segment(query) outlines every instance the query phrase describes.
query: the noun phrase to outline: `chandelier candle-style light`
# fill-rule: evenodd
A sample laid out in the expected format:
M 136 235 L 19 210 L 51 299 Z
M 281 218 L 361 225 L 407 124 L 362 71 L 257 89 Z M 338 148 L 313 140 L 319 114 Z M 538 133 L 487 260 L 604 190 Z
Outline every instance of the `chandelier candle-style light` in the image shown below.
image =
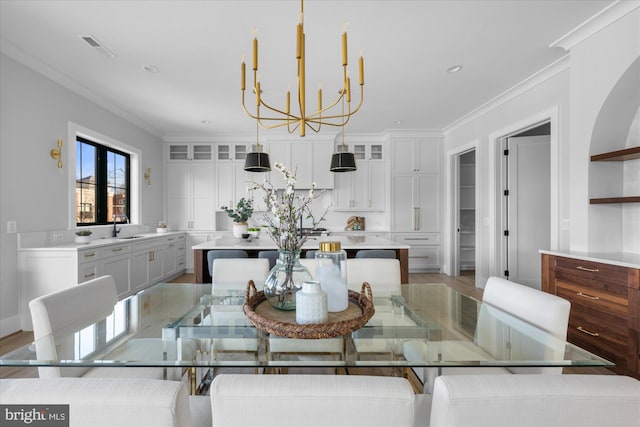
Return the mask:
M 360 108 L 363 102 L 364 68 L 362 54 L 359 59 L 359 73 L 360 101 L 355 109 L 351 110 L 351 84 L 347 69 L 348 62 L 346 25 L 342 37 L 342 50 L 343 84 L 337 99 L 327 105 L 323 106 L 322 97 L 322 89 L 318 89 L 318 109 L 314 112 L 308 114 L 306 104 L 305 42 L 304 23 L 304 0 L 301 0 L 301 10 L 296 32 L 296 57 L 298 66 L 297 83 L 299 113 L 295 114 L 291 112 L 291 92 L 287 89 L 284 109 L 275 108 L 266 103 L 261 96 L 261 83 L 258 77 L 258 39 L 254 35 L 253 44 L 252 66 L 253 74 L 253 91 L 255 95 L 255 113 L 249 112 L 245 104 L 245 87 L 246 66 L 243 58 L 241 65 L 241 76 L 242 106 L 246 114 L 257 121 L 263 128 L 270 129 L 286 126 L 289 133 L 293 133 L 298 129 L 301 137 L 305 136 L 307 127 L 315 132 L 319 132 L 322 125 L 343 127 Z M 342 99 L 346 100 L 347 112 L 335 113 L 330 112 Z M 261 106 L 269 111 L 269 115 L 261 115 Z

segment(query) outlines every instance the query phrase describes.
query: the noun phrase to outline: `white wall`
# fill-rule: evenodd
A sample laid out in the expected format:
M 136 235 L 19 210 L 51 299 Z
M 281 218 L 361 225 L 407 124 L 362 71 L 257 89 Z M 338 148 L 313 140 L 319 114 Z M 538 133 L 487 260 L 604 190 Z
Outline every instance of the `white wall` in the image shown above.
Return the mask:
M 602 169 L 601 165 L 591 165 L 588 160 L 590 155 L 605 151 L 624 148 L 627 134 L 638 106 L 637 101 L 640 88 L 640 79 L 635 75 L 635 89 L 627 89 L 627 99 L 637 99 L 632 106 L 627 106 L 618 114 L 626 116 L 626 123 L 607 136 L 601 134 L 596 126 L 598 119 L 610 95 L 623 75 L 640 55 L 640 8 L 632 12 L 571 48 L 571 88 L 570 146 L 571 150 L 570 174 L 571 196 L 571 250 L 581 251 L 621 252 L 623 236 L 640 240 L 640 235 L 628 236 L 628 230 L 622 228 L 622 205 L 589 205 L 589 189 L 582 184 L 589 181 L 590 167 L 597 167 Z M 601 123 L 601 127 L 609 127 Z M 608 227 L 601 227 L 606 223 Z
M 466 146 L 472 141 L 477 141 L 476 164 L 478 171 L 477 192 L 479 196 L 476 207 L 478 218 L 476 229 L 478 244 L 476 251 L 476 286 L 483 287 L 488 277 L 496 274 L 500 275 L 496 250 L 492 243 L 498 230 L 495 222 L 496 201 L 490 197 L 495 194 L 494 184 L 496 177 L 496 138 L 508 134 L 542 119 L 556 115 L 560 124 L 568 122 L 569 87 L 569 71 L 561 64 L 557 64 L 549 73 L 550 77 L 524 87 L 520 94 L 447 131 L 445 135 L 445 152 L 450 153 Z M 568 163 L 568 127 L 552 123 L 552 131 L 557 137 L 557 151 L 552 146 L 552 156 L 556 157 L 552 162 L 557 162 L 561 165 Z M 568 190 L 566 169 L 559 167 L 557 172 L 556 185 L 559 218 L 569 218 L 567 199 Z M 568 232 L 557 225 L 555 231 L 557 235 L 557 249 L 568 247 L 569 241 Z M 555 224 L 563 224 L 559 219 Z
M 63 170 L 57 169 L 57 162 L 50 158 L 49 153 L 60 137 L 64 142 L 63 151 L 76 142 L 67 140 L 68 123 L 72 122 L 142 150 L 142 168 L 152 167 L 152 186 L 142 185 L 142 223 L 154 223 L 163 208 L 162 170 L 163 172 L 162 140 L 19 63 L 6 55 L 1 55 L 0 61 L 0 178 L 0 337 L 19 329 L 19 281 L 16 234 L 7 234 L 6 221 L 17 221 L 18 232 L 47 232 L 67 229 L 69 216 L 68 191 L 68 182 L 75 174 L 74 166 L 65 162 Z
M 477 250 L 477 286 L 483 286 L 489 275 L 499 274 L 497 249 L 491 245 L 500 238 L 495 234 L 501 231 L 493 222 L 493 215 L 496 205 L 488 196 L 494 193 L 492 177 L 495 173 L 495 138 L 517 129 L 518 125 L 545 115 L 545 111 L 556 112 L 557 123 L 552 122 L 552 204 L 556 202 L 556 209 L 552 208 L 552 249 L 596 252 L 609 251 L 637 251 L 640 240 L 640 226 L 633 223 L 640 215 L 638 205 L 597 207 L 589 206 L 589 155 L 598 151 L 592 141 L 596 120 L 608 97 L 623 74 L 640 55 L 640 8 L 630 11 L 627 4 L 619 4 L 626 11 L 588 34 L 589 28 L 581 28 L 578 35 L 571 34 L 572 42 L 564 45 L 571 52 L 564 60 L 514 89 L 515 96 L 507 94 L 481 110 L 477 111 L 445 130 L 445 152 L 450 153 L 478 140 L 477 163 L 479 170 L 479 189 L 477 234 L 480 240 Z M 618 150 L 640 139 L 636 134 L 638 127 L 631 124 L 638 105 L 625 108 L 624 115 L 630 117 L 625 129 L 621 129 L 622 140 L 615 142 Z M 628 188 L 639 181 L 637 163 L 625 166 L 622 192 L 626 195 L 637 195 L 638 187 Z M 610 230 L 602 224 L 613 224 Z M 554 150 L 554 133 L 557 146 Z M 600 22 L 592 22 L 592 28 Z

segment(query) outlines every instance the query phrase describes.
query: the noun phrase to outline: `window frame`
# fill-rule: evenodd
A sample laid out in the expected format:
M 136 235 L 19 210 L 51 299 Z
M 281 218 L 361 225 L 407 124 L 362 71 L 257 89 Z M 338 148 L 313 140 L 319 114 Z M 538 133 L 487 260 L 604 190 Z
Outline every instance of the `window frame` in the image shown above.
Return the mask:
M 127 223 L 131 216 L 131 204 L 132 190 L 131 186 L 132 164 L 131 154 L 114 147 L 102 144 L 94 140 L 77 134 L 75 138 L 76 148 L 78 143 L 89 145 L 95 148 L 96 152 L 95 167 L 95 185 L 96 189 L 95 206 L 95 222 L 78 222 L 75 214 L 78 210 L 77 199 L 74 203 L 74 214 L 76 227 L 108 225 L 114 222 L 113 218 L 108 218 L 109 195 L 108 160 L 109 155 L 115 154 L 125 158 L 125 184 L 126 188 L 125 199 L 125 214 L 126 218 L 122 217 L 117 218 L 115 222 L 120 224 Z M 74 180 L 77 185 L 77 175 Z

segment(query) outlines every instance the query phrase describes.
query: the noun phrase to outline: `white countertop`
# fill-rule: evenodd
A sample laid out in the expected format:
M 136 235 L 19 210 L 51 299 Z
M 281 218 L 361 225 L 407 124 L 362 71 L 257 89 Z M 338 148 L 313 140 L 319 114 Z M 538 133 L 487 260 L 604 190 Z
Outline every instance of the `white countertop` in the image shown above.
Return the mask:
M 559 251 L 541 250 L 538 252 L 545 254 L 556 256 L 575 258 L 587 261 L 597 262 L 631 268 L 640 268 L 640 254 L 632 253 L 617 253 L 611 252 L 607 253 L 591 252 L 567 251 Z
M 320 241 L 339 241 L 343 249 L 409 249 L 409 245 L 378 237 L 366 235 L 360 236 L 313 236 L 308 239 L 301 249 L 318 249 Z M 197 250 L 224 249 L 235 249 L 264 250 L 277 249 L 277 245 L 273 241 L 266 233 L 261 233 L 260 238 L 249 240 L 245 240 L 229 237 L 222 237 L 193 246 L 192 249 Z
M 164 233 L 141 233 L 135 234 L 136 238 L 125 238 L 129 236 L 124 236 L 116 238 L 95 238 L 84 244 L 72 242 L 59 245 L 55 245 L 34 247 L 26 247 L 18 249 L 21 251 L 49 251 L 53 250 L 68 251 L 73 251 L 119 244 L 142 242 L 157 238 L 168 237 L 175 235 L 184 234 L 184 232 L 168 232 Z

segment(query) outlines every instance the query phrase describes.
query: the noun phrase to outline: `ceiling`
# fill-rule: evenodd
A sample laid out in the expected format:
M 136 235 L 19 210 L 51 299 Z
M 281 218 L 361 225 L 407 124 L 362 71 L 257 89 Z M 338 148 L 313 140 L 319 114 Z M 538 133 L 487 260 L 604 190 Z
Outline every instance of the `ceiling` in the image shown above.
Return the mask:
M 204 138 L 231 135 L 255 134 L 255 123 L 241 111 L 240 66 L 242 54 L 247 54 L 247 80 L 250 85 L 251 52 L 254 27 L 260 43 L 260 78 L 264 100 L 283 109 L 287 85 L 296 86 L 295 29 L 301 4 L 295 0 L 264 1 L 62 1 L 0 0 L 0 31 L 2 51 L 28 64 L 162 138 Z M 362 48 L 365 64 L 365 98 L 362 110 L 353 117 L 346 130 L 350 133 L 380 133 L 390 129 L 418 129 L 441 130 L 566 54 L 562 49 L 549 45 L 609 5 L 613 0 L 501 0 L 493 1 L 307 0 L 304 4 L 307 65 L 307 93 L 309 109 L 316 106 L 316 90 L 321 84 L 325 104 L 341 87 L 341 38 L 344 22 L 348 21 L 350 74 L 357 89 L 357 58 Z M 90 34 L 116 55 L 112 59 L 85 44 L 81 37 Z M 464 67 L 457 73 L 446 73 L 447 68 L 458 63 Z M 152 74 L 143 68 L 151 64 L 159 69 Z

